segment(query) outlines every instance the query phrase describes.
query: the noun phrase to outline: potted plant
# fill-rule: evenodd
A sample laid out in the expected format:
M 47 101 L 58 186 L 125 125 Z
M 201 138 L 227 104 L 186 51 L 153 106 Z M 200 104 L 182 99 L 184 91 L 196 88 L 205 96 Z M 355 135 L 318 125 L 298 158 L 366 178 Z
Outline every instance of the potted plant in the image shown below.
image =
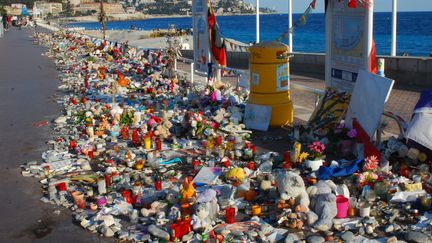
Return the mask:
M 316 141 L 309 145 L 308 144 L 309 154 L 307 158 L 304 163 L 305 168 L 309 168 L 313 171 L 317 171 L 322 164 L 323 166 L 325 155 L 323 154 L 325 150 L 325 145 L 318 141 Z

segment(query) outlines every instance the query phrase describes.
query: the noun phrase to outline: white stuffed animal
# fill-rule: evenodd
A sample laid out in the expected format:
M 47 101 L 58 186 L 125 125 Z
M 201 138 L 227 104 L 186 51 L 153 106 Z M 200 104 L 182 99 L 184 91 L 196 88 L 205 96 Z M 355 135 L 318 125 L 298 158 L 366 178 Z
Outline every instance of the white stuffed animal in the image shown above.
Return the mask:
M 198 204 L 194 214 L 191 221 L 192 227 L 194 231 L 196 230 L 203 229 L 206 231 L 210 230 L 212 226 L 210 217 L 209 216 L 210 213 L 205 203 L 201 203 L 203 204 Z
M 310 201 L 303 179 L 297 174 L 290 171 L 286 171 L 279 174 L 277 178 L 277 187 L 281 197 L 284 200 L 288 200 L 294 198 L 296 202 L 296 205 L 301 206 L 302 209 L 306 214 L 308 218 L 308 224 L 312 224 L 316 221 L 318 217 L 314 212 L 309 209 Z

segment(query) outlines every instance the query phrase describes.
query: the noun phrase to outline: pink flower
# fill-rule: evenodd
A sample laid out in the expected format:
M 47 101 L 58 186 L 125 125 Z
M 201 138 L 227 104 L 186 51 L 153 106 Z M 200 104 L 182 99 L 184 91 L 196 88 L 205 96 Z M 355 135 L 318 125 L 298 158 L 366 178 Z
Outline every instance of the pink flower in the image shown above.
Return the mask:
M 363 168 L 364 171 L 373 171 L 377 169 L 378 167 L 378 158 L 375 156 L 370 156 L 365 159 L 365 162 Z
M 313 142 L 313 143 L 308 146 L 308 147 L 312 152 L 319 153 L 323 153 L 325 149 L 325 145 L 319 142 Z

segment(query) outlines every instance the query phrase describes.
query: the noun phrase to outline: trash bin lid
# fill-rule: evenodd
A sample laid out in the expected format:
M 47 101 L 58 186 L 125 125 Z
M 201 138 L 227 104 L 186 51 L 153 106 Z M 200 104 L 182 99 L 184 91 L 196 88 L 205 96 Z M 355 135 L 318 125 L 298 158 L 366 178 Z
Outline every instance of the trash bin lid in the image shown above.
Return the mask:
M 267 42 L 262 42 L 255 44 L 249 48 L 250 55 L 249 59 L 251 63 L 280 63 L 287 62 L 289 58 L 289 46 L 283 43 L 275 41 L 265 41 Z

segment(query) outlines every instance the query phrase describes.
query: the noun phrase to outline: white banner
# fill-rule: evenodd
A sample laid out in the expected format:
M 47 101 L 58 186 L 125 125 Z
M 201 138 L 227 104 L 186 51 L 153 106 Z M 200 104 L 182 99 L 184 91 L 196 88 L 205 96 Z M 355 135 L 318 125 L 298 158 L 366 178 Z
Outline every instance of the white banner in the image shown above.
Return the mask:
M 335 88 L 341 91 L 347 91 L 352 92 L 359 70 L 368 70 L 370 63 L 369 55 L 372 47 L 373 31 L 373 4 L 367 7 L 360 5 L 356 8 L 348 8 L 348 0 L 330 0 L 326 16 L 326 86 Z
M 192 10 L 193 22 L 193 41 L 195 70 L 206 73 L 208 70 L 208 64 L 211 60 L 210 61 L 210 56 L 208 22 L 208 0 L 193 0 Z

